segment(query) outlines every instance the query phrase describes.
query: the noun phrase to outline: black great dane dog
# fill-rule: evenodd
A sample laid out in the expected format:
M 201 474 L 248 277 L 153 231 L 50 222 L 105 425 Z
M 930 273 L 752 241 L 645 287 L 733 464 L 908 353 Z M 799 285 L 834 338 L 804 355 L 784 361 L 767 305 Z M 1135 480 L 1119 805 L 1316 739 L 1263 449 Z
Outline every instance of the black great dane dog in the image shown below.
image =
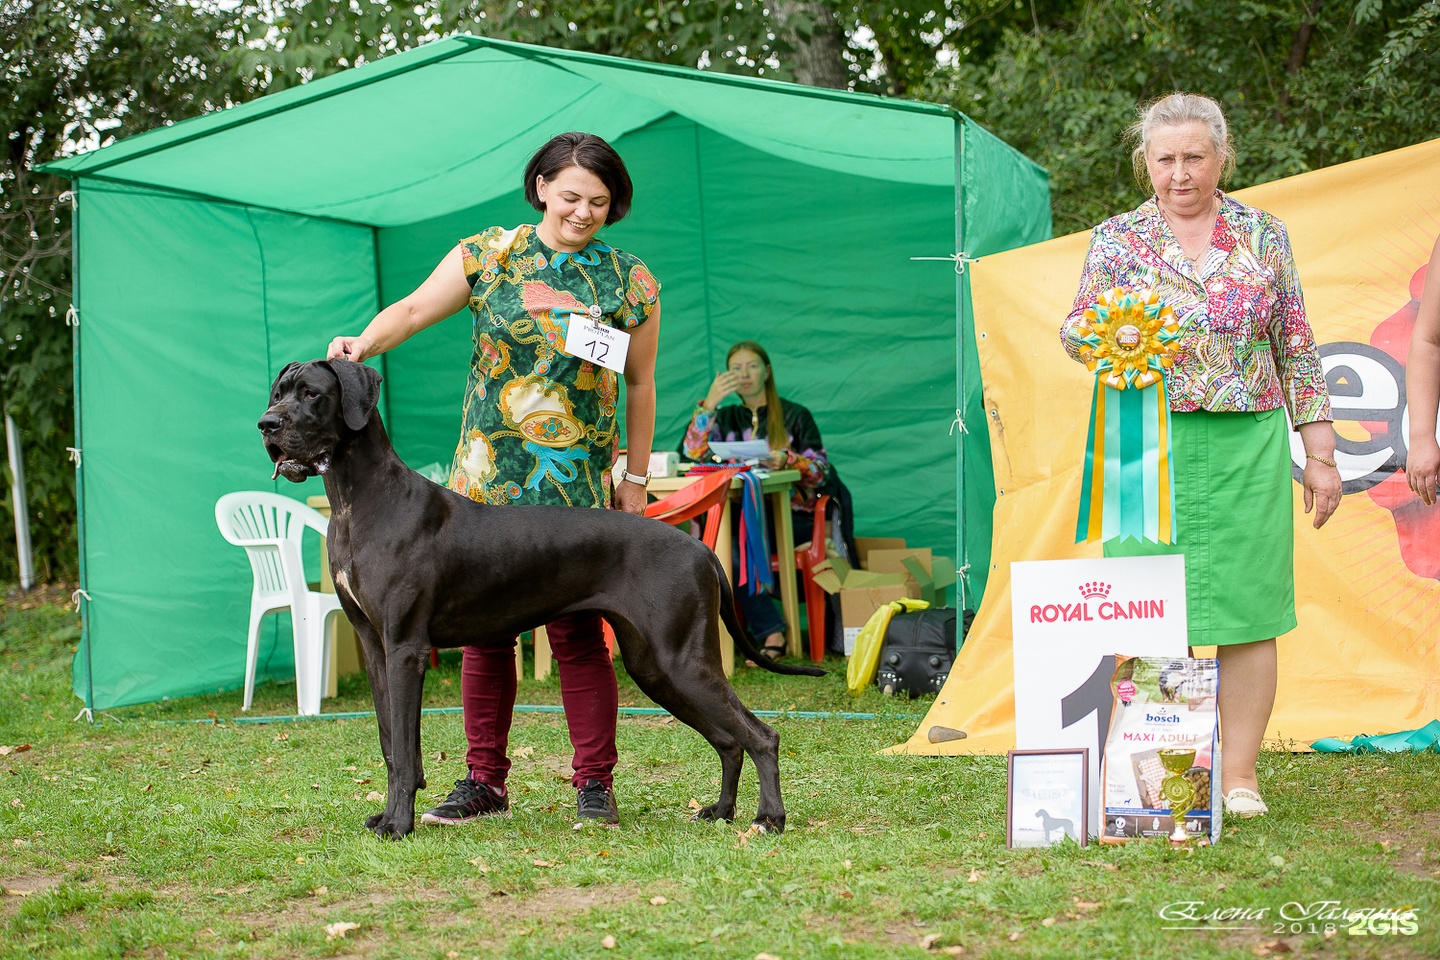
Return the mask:
M 703 543 L 665 523 L 612 510 L 482 505 L 436 484 L 407 468 L 394 452 L 376 409 L 381 376 L 364 365 L 336 359 L 289 364 L 271 387 L 270 406 L 258 424 L 277 473 L 294 482 L 322 474 L 332 513 L 327 536 L 330 570 L 344 610 L 359 636 L 373 694 L 388 779 L 387 807 L 366 822 L 381 837 L 401 838 L 413 831 L 415 794 L 425 786 L 420 740 L 421 692 L 430 649 L 507 642 L 519 633 L 573 612 L 598 611 L 614 630 L 628 673 L 650 698 L 702 735 L 718 752 L 722 765 L 721 795 L 695 819 L 733 820 L 744 752 L 749 754 L 760 778 L 756 826 L 779 833 L 785 824 L 778 765 L 778 734 L 744 707 L 723 674 L 717 622 L 722 621 L 750 659 L 769 671 L 822 676 L 817 668 L 770 663 L 736 622 L 731 590 L 718 559 Z

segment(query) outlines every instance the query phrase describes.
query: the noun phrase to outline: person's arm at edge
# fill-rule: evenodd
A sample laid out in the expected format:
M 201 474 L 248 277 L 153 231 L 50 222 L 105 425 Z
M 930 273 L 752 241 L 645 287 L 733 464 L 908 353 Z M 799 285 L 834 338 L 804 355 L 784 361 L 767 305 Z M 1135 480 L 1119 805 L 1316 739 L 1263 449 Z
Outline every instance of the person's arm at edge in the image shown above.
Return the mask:
M 404 342 L 416 333 L 456 313 L 467 304 L 471 291 L 466 278 L 461 245 L 456 244 L 423 283 L 410 294 L 379 312 L 358 337 L 334 337 L 328 348 L 327 359 L 343 358 L 358 362 L 382 354 Z
M 1437 237 L 1429 262 L 1406 364 L 1405 378 L 1409 419 L 1408 453 L 1405 468 L 1408 485 L 1428 506 L 1436 502 L 1437 476 L 1440 472 L 1440 446 L 1436 439 L 1437 409 L 1440 405 L 1440 237 Z
M 646 322 L 634 328 L 625 366 L 625 412 L 627 463 L 631 465 L 629 472 L 641 475 L 647 472 L 652 448 L 656 409 L 655 366 L 658 349 L 661 308 L 657 300 Z M 623 480 L 615 488 L 615 505 L 626 513 L 643 514 L 647 501 L 645 487 Z

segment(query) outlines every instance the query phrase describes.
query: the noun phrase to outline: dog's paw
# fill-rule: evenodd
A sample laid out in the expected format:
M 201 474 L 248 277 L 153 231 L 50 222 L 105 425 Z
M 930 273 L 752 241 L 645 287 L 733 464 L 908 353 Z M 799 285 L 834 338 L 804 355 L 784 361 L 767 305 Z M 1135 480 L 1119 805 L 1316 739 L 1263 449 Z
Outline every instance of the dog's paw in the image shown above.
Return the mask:
M 732 809 L 726 812 L 720 810 L 718 804 L 713 804 L 698 810 L 691 818 L 692 822 L 713 822 L 718 821 L 733 822 L 736 813 Z
M 413 831 L 413 827 L 408 829 L 404 828 L 397 822 L 382 818 L 370 828 L 380 839 L 393 840 L 402 840 Z
M 387 818 L 384 812 L 370 816 L 365 822 L 366 828 L 381 838 L 397 840 L 402 839 L 413 831 L 413 820 L 408 828 L 402 827 L 398 820 Z
M 779 834 L 784 832 L 785 820 L 785 814 L 777 816 L 757 816 L 752 825 L 760 832 Z

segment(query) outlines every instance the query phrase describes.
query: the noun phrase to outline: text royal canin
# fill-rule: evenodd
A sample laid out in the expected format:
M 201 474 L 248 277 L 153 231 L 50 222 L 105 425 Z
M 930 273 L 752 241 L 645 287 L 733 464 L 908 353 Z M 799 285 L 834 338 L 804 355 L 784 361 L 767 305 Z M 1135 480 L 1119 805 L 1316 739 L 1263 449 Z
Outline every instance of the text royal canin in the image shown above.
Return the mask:
M 1163 600 L 1140 600 L 1123 603 L 1108 601 L 1099 602 L 1092 615 L 1089 603 L 1032 605 L 1030 611 L 1031 623 L 1084 621 L 1101 620 L 1159 619 L 1165 617 Z

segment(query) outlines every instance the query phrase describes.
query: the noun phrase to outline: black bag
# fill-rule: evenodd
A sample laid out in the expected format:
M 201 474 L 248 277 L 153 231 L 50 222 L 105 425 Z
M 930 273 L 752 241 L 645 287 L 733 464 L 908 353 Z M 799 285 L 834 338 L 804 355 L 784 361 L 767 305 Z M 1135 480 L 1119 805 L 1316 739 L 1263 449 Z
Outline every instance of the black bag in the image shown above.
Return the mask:
M 937 693 L 945 683 L 957 652 L 957 610 L 950 608 L 934 608 L 914 612 L 898 613 L 891 618 L 880 651 L 876 682 L 881 691 L 887 695 L 905 694 L 912 698 L 925 694 Z

